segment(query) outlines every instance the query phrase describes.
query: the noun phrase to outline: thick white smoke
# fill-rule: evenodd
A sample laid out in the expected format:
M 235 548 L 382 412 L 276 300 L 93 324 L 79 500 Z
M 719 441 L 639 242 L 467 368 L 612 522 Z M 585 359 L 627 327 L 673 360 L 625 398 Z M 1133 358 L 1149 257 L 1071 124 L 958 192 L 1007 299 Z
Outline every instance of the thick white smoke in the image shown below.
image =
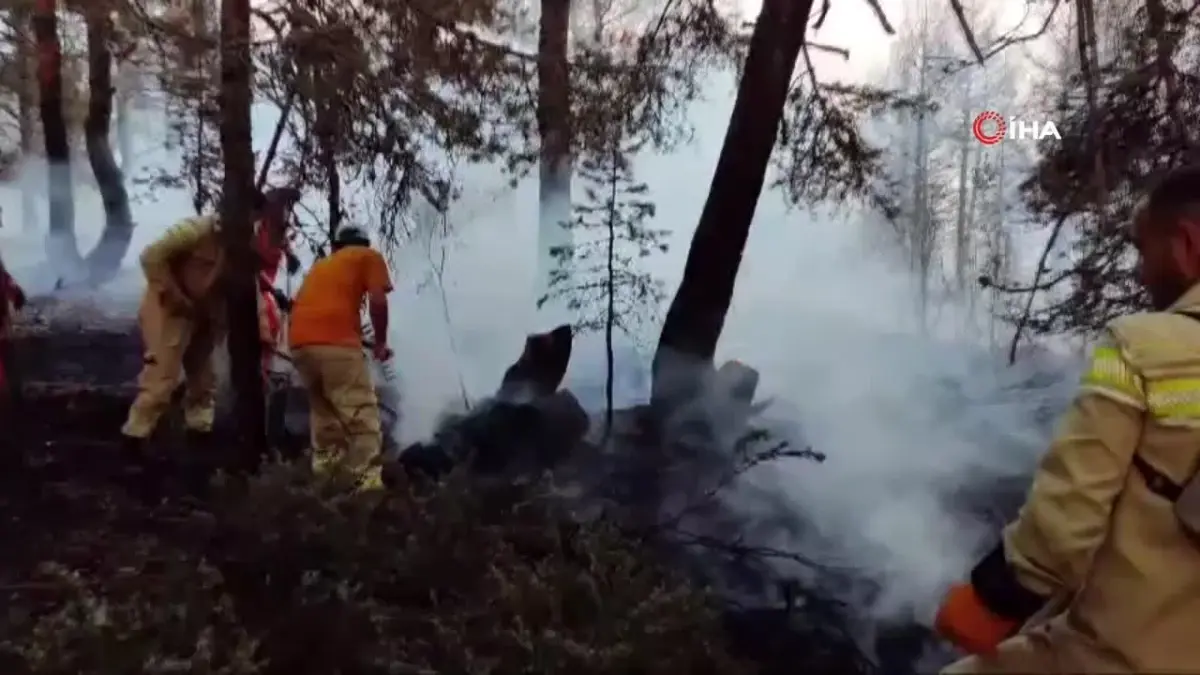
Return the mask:
M 776 424 L 828 456 L 826 463 L 779 464 L 759 470 L 747 480 L 783 494 L 797 515 L 811 522 L 819 538 L 774 542 L 819 560 L 852 568 L 881 585 L 881 592 L 859 609 L 872 619 L 927 617 L 943 586 L 967 568 L 988 528 L 959 512 L 955 499 L 1029 470 L 1044 447 L 1046 428 L 1035 423 L 1038 411 L 1060 406 L 1070 386 L 1015 389 L 1025 372 L 1003 368 L 982 346 L 943 337 L 921 337 L 914 323 L 911 279 L 871 251 L 872 234 L 843 219 L 786 209 L 775 194 L 762 198 L 718 358 L 738 358 L 762 371 L 761 393 L 779 399 L 771 412 Z M 440 280 L 446 293 L 445 308 L 435 284 L 417 288 L 429 278 L 429 252 L 415 245 L 397 256 L 391 339 L 404 386 L 404 438 L 412 441 L 430 433 L 440 412 L 460 400 L 459 376 L 475 398 L 492 392 L 529 331 L 550 328 L 536 325 L 531 293 L 537 262 L 537 187 L 530 180 L 509 191 L 497 170 L 475 167 L 463 172 L 466 195 L 450 215 L 456 232 Z M 669 157 L 644 157 L 637 166 L 659 207 L 656 225 L 673 229 L 672 252 L 652 264 L 673 290 L 716 162 L 731 103 L 727 81 L 714 88 L 695 112 L 696 142 Z M 136 232 L 117 302 L 131 317 L 140 277 L 135 260 L 142 247 L 172 222 L 192 213 L 189 199 L 182 193 L 160 190 L 134 205 Z M 48 289 L 35 270 L 44 253 L 40 240 L 19 235 L 19 194 L 0 189 L 6 223 L 0 234 L 0 252 L 18 277 L 39 292 Z M 568 385 L 596 393 L 603 371 L 601 340 L 588 337 L 576 345 Z M 102 220 L 99 199 L 91 190 L 76 193 L 79 239 L 85 249 L 95 241 Z M 641 395 L 635 344 L 622 347 L 623 400 L 633 402 Z M 258 115 L 255 144 L 265 146 L 273 124 L 272 115 Z M 147 149 L 157 142 L 149 137 L 138 141 Z M 149 156 L 142 163 L 168 160 Z M 1069 384 L 1066 375 L 1051 380 Z

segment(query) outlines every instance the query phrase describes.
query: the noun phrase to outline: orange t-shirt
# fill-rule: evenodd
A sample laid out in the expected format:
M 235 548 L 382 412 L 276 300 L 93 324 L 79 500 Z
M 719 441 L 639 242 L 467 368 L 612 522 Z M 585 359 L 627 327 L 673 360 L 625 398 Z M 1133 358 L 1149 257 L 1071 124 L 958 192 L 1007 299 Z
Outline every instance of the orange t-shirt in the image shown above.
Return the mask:
M 367 292 L 376 291 L 388 292 L 392 288 L 386 262 L 379 252 L 365 246 L 349 246 L 331 254 L 315 263 L 305 278 L 294 300 L 289 327 L 289 341 L 292 348 L 315 345 L 360 347 L 362 343 L 361 332 L 361 308 Z

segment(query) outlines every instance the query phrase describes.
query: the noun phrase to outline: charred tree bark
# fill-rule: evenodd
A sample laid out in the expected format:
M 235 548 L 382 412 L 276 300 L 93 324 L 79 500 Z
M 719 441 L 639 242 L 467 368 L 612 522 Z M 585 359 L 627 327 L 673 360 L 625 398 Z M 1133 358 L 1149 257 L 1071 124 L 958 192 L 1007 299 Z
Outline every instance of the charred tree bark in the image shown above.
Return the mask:
M 653 362 L 653 400 L 669 402 L 690 396 L 699 383 L 696 377 L 699 368 L 709 368 L 733 297 L 738 271 L 782 118 L 790 83 L 802 46 L 813 0 L 765 0 L 753 31 L 730 122 L 705 205 L 693 237 L 680 285 L 667 313 Z
M 235 398 L 236 429 L 241 446 L 246 453 L 247 468 L 256 468 L 267 453 L 265 394 L 261 368 L 261 348 L 258 329 L 256 281 L 257 259 L 252 248 L 253 232 L 251 208 L 255 177 L 251 130 L 251 101 L 250 0 L 223 0 L 221 6 L 221 38 L 220 137 L 224 160 L 224 173 L 221 218 L 227 263 L 225 278 L 229 331 L 228 343 L 232 384 Z
M 132 235 L 133 224 L 128 194 L 124 185 L 124 176 L 115 159 L 109 137 L 113 111 L 114 87 L 112 77 L 113 61 L 111 47 L 113 28 L 111 13 L 97 0 L 98 5 L 86 13 L 89 78 L 89 93 L 88 114 L 85 124 L 85 134 L 87 154 L 101 197 L 105 215 L 105 225 L 98 243 L 88 256 L 87 263 L 90 282 L 103 283 L 115 274 L 128 250 Z
M 542 0 L 538 49 L 538 96 L 536 113 L 541 146 L 539 176 L 538 299 L 548 293 L 552 272 L 558 264 L 567 262 L 555 256 L 554 252 L 571 244 L 571 233 L 568 228 L 571 216 L 570 186 L 572 174 L 568 48 L 570 0 Z
M 74 228 L 74 211 L 71 161 L 62 90 L 62 52 L 57 30 L 57 0 L 35 0 L 33 25 L 37 50 L 40 113 L 43 130 L 45 151 L 48 165 L 47 186 L 49 221 L 47 240 L 47 253 L 52 267 L 60 274 L 80 265 L 80 260 Z
M 35 130 L 34 95 L 37 84 L 33 75 L 35 62 L 34 43 L 30 33 L 31 13 L 27 7 L 19 6 L 11 12 L 17 41 L 16 54 L 18 73 L 18 89 L 17 93 L 19 138 L 22 164 L 22 174 L 20 178 L 22 231 L 30 234 L 36 227 L 36 210 L 35 189 L 25 170 L 28 166 L 27 162 L 35 155 Z

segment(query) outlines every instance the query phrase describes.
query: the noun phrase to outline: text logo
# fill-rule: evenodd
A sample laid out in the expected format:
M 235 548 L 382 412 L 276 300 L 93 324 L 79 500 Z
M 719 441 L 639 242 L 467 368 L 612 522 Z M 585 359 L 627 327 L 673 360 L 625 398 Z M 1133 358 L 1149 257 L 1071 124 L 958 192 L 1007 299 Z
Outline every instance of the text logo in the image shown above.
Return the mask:
M 995 111 L 985 111 L 977 116 L 973 122 L 971 130 L 975 138 L 984 145 L 989 146 L 998 144 L 1001 140 L 1010 139 L 1017 140 L 1024 139 L 1041 140 L 1050 136 L 1061 141 L 1061 137 L 1054 122 L 1043 120 L 1030 120 L 1013 117 L 1005 118 Z

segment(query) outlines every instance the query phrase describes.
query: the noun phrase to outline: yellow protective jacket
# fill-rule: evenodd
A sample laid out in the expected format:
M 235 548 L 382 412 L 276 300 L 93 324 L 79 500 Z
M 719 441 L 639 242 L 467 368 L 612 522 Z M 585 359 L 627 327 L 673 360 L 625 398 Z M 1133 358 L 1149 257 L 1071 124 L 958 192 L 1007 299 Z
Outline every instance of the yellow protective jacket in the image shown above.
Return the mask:
M 219 219 L 215 215 L 185 219 L 173 226 L 158 240 L 146 247 L 141 256 L 140 261 L 149 286 L 161 286 L 169 277 L 173 277 L 182 291 L 195 301 L 204 301 L 209 299 L 219 278 L 224 261 L 224 254 L 219 235 Z
M 1200 673 L 1200 548 L 1184 533 L 1173 512 L 1173 495 L 1200 467 L 1200 321 L 1180 313 L 1200 313 L 1200 286 L 1195 286 L 1167 312 L 1137 314 L 1113 320 L 1093 352 L 1080 388 L 1033 480 L 1032 488 L 1017 520 L 1006 528 L 1000 545 L 973 570 L 972 582 L 984 602 L 996 613 L 1025 621 L 1039 612 L 1050 617 L 1002 644 L 995 657 L 973 657 L 951 667 L 948 672 L 1148 672 Z

